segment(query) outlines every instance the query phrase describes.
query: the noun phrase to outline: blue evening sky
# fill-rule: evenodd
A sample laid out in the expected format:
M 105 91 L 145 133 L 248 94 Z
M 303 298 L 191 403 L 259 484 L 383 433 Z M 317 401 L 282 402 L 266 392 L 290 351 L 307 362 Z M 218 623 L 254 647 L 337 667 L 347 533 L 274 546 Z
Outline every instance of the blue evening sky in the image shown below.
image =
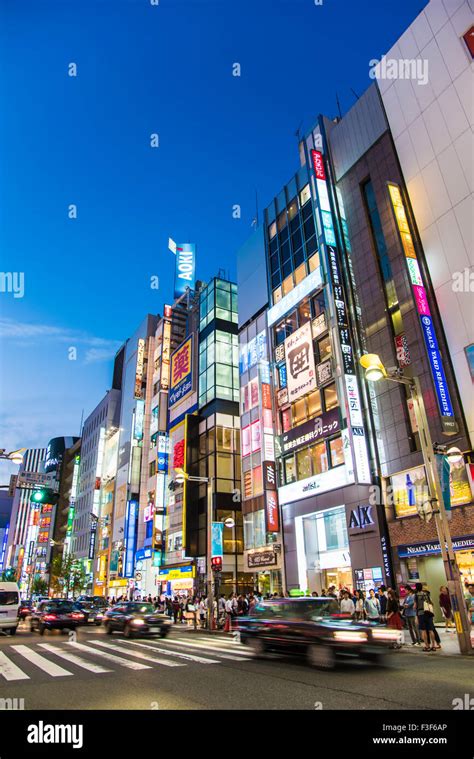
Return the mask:
M 0 0 L 0 142 L 0 244 L 3 272 L 25 272 L 24 298 L 0 292 L 1 380 L 0 447 L 40 446 L 56 435 L 78 434 L 82 409 L 88 415 L 110 385 L 113 354 L 148 312 L 161 312 L 163 303 L 172 301 L 174 256 L 167 250 L 168 238 L 197 243 L 197 277 L 206 280 L 222 268 L 236 278 L 235 253 L 251 231 L 257 188 L 261 210 L 298 168 L 296 129 L 308 130 L 319 112 L 334 117 L 337 91 L 343 114 L 355 102 L 351 87 L 360 95 L 370 83 L 368 61 L 385 53 L 426 4 L 423 0 L 323 0 L 321 7 L 312 0 L 162 0 L 154 7 L 149 0 Z M 68 205 L 77 204 L 77 220 L 68 219 Z M 150 148 L 150 134 L 159 133 L 159 148 Z M 231 216 L 234 203 L 242 206 L 241 220 Z M 68 77 L 68 64 L 77 63 L 77 78 Z M 149 287 L 152 275 L 159 275 L 160 290 Z M 67 359 L 70 346 L 77 348 L 77 361 Z M 232 65 L 241 64 L 241 77 L 232 77 Z

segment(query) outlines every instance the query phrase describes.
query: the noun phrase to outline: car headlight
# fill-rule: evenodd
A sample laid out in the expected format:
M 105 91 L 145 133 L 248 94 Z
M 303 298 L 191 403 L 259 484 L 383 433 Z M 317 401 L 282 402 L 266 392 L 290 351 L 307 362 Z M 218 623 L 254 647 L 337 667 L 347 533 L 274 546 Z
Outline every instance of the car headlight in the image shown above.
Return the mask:
M 377 640 L 396 641 L 398 640 L 400 636 L 398 632 L 386 629 L 374 629 L 372 632 L 372 637 Z
M 334 632 L 334 636 L 335 640 L 342 642 L 362 643 L 366 642 L 368 638 L 367 633 L 360 631 L 338 631 Z
M 144 625 L 145 623 L 146 622 L 142 619 L 138 619 L 133 619 L 131 622 L 131 624 L 138 625 Z

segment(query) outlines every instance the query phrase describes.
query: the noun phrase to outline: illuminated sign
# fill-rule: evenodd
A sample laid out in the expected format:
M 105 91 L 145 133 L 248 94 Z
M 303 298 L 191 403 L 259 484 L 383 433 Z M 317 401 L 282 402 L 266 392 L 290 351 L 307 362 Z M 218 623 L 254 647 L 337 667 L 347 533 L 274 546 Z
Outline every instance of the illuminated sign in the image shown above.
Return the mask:
M 313 348 L 312 341 L 311 326 L 309 321 L 297 330 L 285 340 L 285 347 L 288 391 L 289 399 L 291 402 L 317 388 Z
M 345 467 L 339 466 L 308 478 L 291 483 L 281 487 L 278 490 L 280 504 L 285 504 L 290 503 L 320 494 L 336 488 L 341 487 L 354 482 L 354 478 L 350 476 Z
M 399 186 L 393 183 L 388 183 L 388 189 L 404 252 L 417 310 L 420 318 L 420 322 L 427 351 L 441 416 L 451 418 L 445 421 L 444 432 L 453 434 L 459 430 L 455 419 L 442 361 L 430 312 L 423 281 L 418 262 L 401 192 Z
M 162 352 L 160 385 L 162 390 L 168 390 L 170 377 L 170 361 L 171 339 L 171 323 L 168 321 L 164 321 L 163 328 L 163 337 Z
M 134 574 L 134 560 L 136 548 L 137 534 L 138 504 L 137 500 L 130 500 L 127 504 L 127 508 L 124 533 L 125 551 L 125 556 L 124 577 L 131 578 Z
M 183 578 L 193 578 L 195 575 L 195 567 L 192 565 L 186 565 L 188 566 L 174 567 L 160 567 L 158 576 L 166 580 L 180 579 Z
M 169 438 L 167 434 L 163 433 L 159 433 L 157 437 L 157 468 L 158 472 L 168 472 L 169 445 Z
M 211 557 L 223 557 L 223 540 L 224 522 L 212 522 L 211 541 L 212 548 L 211 553 Z
M 143 440 L 143 428 L 144 422 L 145 404 L 144 400 L 137 399 L 136 404 L 135 412 L 134 431 L 134 439 L 139 440 Z
M 292 429 L 280 436 L 279 441 L 282 455 L 297 450 L 318 440 L 336 433 L 340 430 L 340 418 L 339 409 L 335 408 Z
M 193 392 L 193 376 L 192 367 L 193 345 L 193 337 L 192 335 L 171 355 L 171 377 L 169 397 L 169 407 L 179 403 L 187 398 Z
M 135 381 L 135 387 L 134 398 L 141 398 L 142 392 L 141 388 L 143 377 L 144 358 L 145 352 L 145 339 L 139 338 L 137 346 L 137 359 Z
M 97 517 L 91 514 L 90 533 L 89 549 L 88 558 L 92 559 L 94 558 L 97 530 L 98 521 Z
M 187 286 L 191 288 L 194 280 L 195 272 L 195 266 L 196 258 L 195 245 L 190 243 L 186 243 L 176 247 L 175 287 L 174 292 L 174 297 L 178 298 L 185 293 Z
M 397 551 L 399 558 L 407 558 L 413 556 L 417 556 L 437 554 L 441 554 L 441 549 L 439 541 L 429 541 L 431 542 L 407 545 L 401 545 L 397 546 Z M 474 535 L 469 535 L 464 537 L 454 538 L 452 540 L 452 545 L 454 550 L 472 550 L 474 547 Z
M 253 452 L 257 451 L 261 449 L 261 424 L 260 420 L 256 420 L 250 425 L 251 433 L 251 451 Z
M 278 497 L 276 490 L 272 491 L 268 490 L 265 493 L 265 503 L 266 531 L 269 532 L 279 532 L 279 520 Z

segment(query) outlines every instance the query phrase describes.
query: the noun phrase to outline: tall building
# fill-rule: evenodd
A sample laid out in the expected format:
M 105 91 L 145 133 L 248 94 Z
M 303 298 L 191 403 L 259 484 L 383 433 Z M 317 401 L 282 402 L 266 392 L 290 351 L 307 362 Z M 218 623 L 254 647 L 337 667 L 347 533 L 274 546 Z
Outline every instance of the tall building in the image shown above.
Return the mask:
M 6 554 L 6 568 L 16 568 L 18 578 L 20 578 L 24 559 L 27 534 L 30 517 L 30 507 L 31 487 L 17 487 L 14 496 Z M 46 448 L 26 449 L 23 457 L 23 461 L 19 469 L 19 477 L 28 473 L 43 474 L 46 457 Z
M 51 556 L 51 564 L 57 555 L 66 555 L 70 549 L 74 518 L 75 508 L 79 477 L 81 444 L 80 437 L 75 443 L 64 451 L 61 466 L 56 517 L 51 537 L 53 541 Z
M 5 569 L 6 557 L 6 553 L 8 538 L 11 522 L 14 495 L 13 492 L 6 491 L 0 491 L 0 573 Z M 11 480 L 16 479 L 12 475 Z
M 106 441 L 112 432 L 116 431 L 119 426 L 121 394 L 119 389 L 110 389 L 84 422 L 82 430 L 79 475 L 74 505 L 74 522 L 71 547 L 71 553 L 81 561 L 88 578 L 88 589 L 92 592 L 94 564 L 97 542 L 101 504 L 103 466 Z
M 238 253 L 239 321 L 239 360 L 242 488 L 241 493 L 244 534 L 244 569 L 252 575 L 253 589 L 265 593 L 283 593 L 284 586 L 283 537 L 278 499 L 275 454 L 275 426 L 276 396 L 271 366 L 270 335 L 267 326 L 268 290 L 261 285 L 266 278 L 265 246 L 262 228 L 258 228 Z

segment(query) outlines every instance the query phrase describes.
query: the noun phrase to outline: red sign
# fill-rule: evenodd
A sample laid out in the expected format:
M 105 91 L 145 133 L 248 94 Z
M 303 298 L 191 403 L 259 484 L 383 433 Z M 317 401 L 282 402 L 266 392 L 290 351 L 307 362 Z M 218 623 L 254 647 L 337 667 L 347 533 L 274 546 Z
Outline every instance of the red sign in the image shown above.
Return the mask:
M 172 317 L 172 307 L 168 305 L 165 305 L 164 308 L 164 314 L 165 318 L 171 319 Z
M 265 494 L 266 496 L 266 528 L 267 532 L 278 532 L 279 528 L 278 498 L 276 491 L 271 491 L 267 490 Z
M 324 164 L 322 155 L 319 151 L 313 150 L 311 152 L 313 163 L 313 167 L 317 178 L 326 182 L 326 178 Z
M 179 441 L 174 447 L 173 454 L 173 468 L 184 468 L 185 441 L 183 440 Z
M 268 409 L 272 408 L 271 396 L 270 385 L 263 382 L 261 386 L 262 390 L 262 404 L 263 408 Z

